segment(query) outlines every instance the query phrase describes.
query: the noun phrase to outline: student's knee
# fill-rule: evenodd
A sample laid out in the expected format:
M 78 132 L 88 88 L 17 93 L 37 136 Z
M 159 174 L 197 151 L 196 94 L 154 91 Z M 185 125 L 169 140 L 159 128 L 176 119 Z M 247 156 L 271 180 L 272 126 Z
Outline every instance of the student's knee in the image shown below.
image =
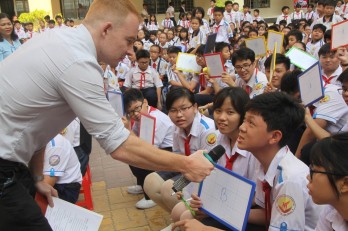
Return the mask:
M 194 219 L 194 218 L 189 210 L 185 210 L 181 215 L 180 218 L 180 220 L 190 219 Z
M 158 194 L 160 194 L 161 188 L 164 182 L 164 181 L 160 175 L 155 172 L 153 172 L 146 176 L 144 183 L 144 187 L 143 187 L 145 192 L 151 197 L 151 195 Z
M 187 209 L 184 203 L 183 202 L 179 202 L 179 203 L 175 205 L 171 213 L 171 218 L 173 222 L 179 221 L 181 218 L 181 217 L 183 214 Z
M 176 198 L 176 195 L 174 195 L 172 196 L 173 190 L 172 192 L 173 182 L 174 184 L 173 180 L 168 180 L 164 182 L 161 188 L 161 194 L 164 199 L 172 199 L 172 197 L 174 197 Z

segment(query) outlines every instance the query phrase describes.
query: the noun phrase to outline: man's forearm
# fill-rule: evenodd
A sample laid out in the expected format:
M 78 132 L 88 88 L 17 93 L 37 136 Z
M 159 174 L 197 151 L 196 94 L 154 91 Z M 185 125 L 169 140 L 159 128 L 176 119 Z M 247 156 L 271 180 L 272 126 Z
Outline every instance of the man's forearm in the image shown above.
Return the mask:
M 40 150 L 36 151 L 32 157 L 29 163 L 29 169 L 33 177 L 40 176 L 44 175 L 43 174 L 43 165 L 44 161 L 45 147 Z

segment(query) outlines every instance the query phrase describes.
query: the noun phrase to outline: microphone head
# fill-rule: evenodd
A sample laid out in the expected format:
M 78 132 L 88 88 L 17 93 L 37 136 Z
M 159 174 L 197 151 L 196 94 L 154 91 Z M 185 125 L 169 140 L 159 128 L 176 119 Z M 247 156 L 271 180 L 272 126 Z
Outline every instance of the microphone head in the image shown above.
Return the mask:
M 217 146 L 210 150 L 210 152 L 208 154 L 212 159 L 215 163 L 221 156 L 225 154 L 226 150 L 225 149 L 222 145 L 217 145 Z

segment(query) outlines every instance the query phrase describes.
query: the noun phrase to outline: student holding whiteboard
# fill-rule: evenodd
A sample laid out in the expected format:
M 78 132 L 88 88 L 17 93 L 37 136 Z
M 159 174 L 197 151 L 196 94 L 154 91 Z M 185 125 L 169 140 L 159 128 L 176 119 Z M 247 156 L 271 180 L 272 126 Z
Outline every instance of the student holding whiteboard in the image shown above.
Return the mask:
M 314 204 L 310 196 L 306 187 L 308 181 L 306 177 L 309 173 L 309 168 L 302 162 L 294 156 L 285 144 L 297 127 L 303 122 L 304 116 L 304 111 L 303 107 L 289 96 L 279 92 L 274 92 L 257 96 L 250 101 L 246 107 L 246 114 L 240 129 L 238 140 L 238 148 L 250 151 L 258 161 L 255 165 L 255 173 L 257 177 L 256 186 L 255 202 L 257 206 L 251 210 L 248 220 L 249 224 L 261 226 L 261 230 L 314 230 L 319 217 L 320 207 Z M 175 223 L 174 227 L 188 227 L 191 225 L 198 225 L 196 230 L 203 226 L 193 220 L 184 220 L 179 222 Z
M 213 102 L 214 120 L 220 133 L 218 134 L 217 143 L 221 144 L 227 152 L 218 160 L 218 164 L 237 173 L 238 174 L 251 180 L 256 181 L 256 177 L 254 175 L 254 168 L 253 168 L 255 159 L 251 153 L 247 151 L 241 150 L 237 147 L 237 140 L 239 132 L 239 127 L 242 123 L 244 119 L 245 111 L 244 107 L 250 100 L 248 95 L 243 89 L 235 87 L 228 87 L 221 90 L 215 97 Z M 183 202 L 181 202 L 175 206 L 171 214 L 172 220 L 175 222 L 181 219 L 191 219 L 193 218 L 190 211 L 185 206 Z M 211 226 L 223 228 L 222 224 L 217 225 L 212 218 L 208 218 L 205 222 L 205 224 L 215 224 Z M 200 201 L 196 194 L 192 197 L 195 199 L 191 207 L 196 209 L 195 205 L 200 204 Z

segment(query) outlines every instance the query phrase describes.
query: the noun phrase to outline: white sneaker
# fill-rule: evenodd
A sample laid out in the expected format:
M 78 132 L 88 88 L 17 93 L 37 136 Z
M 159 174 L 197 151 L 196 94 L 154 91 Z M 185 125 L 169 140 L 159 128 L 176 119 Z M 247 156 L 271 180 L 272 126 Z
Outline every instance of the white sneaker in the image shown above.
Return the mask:
M 135 186 L 130 186 L 127 188 L 127 192 L 131 194 L 142 194 L 143 192 L 143 190 L 141 186 L 139 185 L 133 185 Z
M 136 208 L 141 209 L 146 209 L 156 206 L 156 203 L 155 202 L 151 200 L 147 200 L 144 198 L 142 199 L 135 204 Z
M 162 231 L 171 231 L 172 229 L 172 224 L 170 224 L 170 225 L 163 229 L 160 230 Z

